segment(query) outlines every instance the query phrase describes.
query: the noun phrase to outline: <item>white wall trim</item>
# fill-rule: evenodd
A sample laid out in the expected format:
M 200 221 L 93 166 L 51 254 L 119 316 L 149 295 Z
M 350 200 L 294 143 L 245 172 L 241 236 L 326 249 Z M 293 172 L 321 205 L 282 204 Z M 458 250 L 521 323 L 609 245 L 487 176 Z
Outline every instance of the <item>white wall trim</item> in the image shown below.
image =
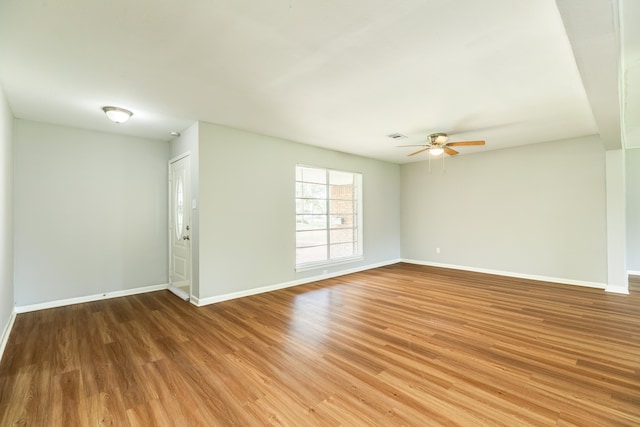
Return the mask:
M 87 296 L 58 300 L 35 304 L 20 306 L 15 306 L 15 313 L 22 313 L 46 309 L 53 308 L 82 303 L 114 298 L 139 294 L 161 290 L 168 289 L 169 284 L 161 284 L 118 291 L 108 292 Z
M 408 259 L 402 259 L 401 262 L 422 265 L 446 268 L 476 272 L 518 278 L 562 284 L 579 286 L 602 289 L 606 289 L 607 285 L 603 283 L 584 281 L 546 276 L 534 275 L 511 272 L 481 268 L 439 263 Z
M 1 361 L 11 332 L 14 324 L 17 312 L 16 314 L 15 308 L 9 317 L 8 322 L 0 338 L 0 361 Z
M 345 275 L 398 263 L 401 259 L 395 259 L 389 261 L 363 266 L 347 270 L 343 270 L 326 274 L 323 274 L 292 281 L 271 285 L 225 294 L 200 299 L 193 297 L 191 302 L 198 306 L 203 306 L 238 298 L 264 293 L 300 285 L 317 281 Z
M 608 289 L 627 289 L 624 293 L 628 293 L 628 278 L 626 263 L 626 242 L 625 167 L 624 149 L 617 149 L 605 151 L 606 187 L 606 208 L 607 242 Z
M 628 295 L 629 293 L 628 287 L 622 286 L 608 286 L 605 288 L 605 292 L 612 293 Z
M 627 274 L 629 275 L 640 276 L 640 271 L 629 270 L 628 272 L 627 270 Z

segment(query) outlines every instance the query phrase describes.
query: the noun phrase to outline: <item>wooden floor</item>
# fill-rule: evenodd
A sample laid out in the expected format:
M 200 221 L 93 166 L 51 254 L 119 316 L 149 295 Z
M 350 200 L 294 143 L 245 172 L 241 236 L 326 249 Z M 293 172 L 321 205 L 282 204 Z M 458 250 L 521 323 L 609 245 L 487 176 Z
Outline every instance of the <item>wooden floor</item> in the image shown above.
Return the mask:
M 90 426 L 101 425 L 252 426 L 275 425 L 300 426 L 352 426 L 519 425 L 603 426 L 640 425 L 640 279 L 634 278 L 631 296 L 607 294 L 599 290 L 404 264 L 395 265 L 278 291 L 197 308 L 164 291 L 18 315 L 0 367 L 0 426 Z

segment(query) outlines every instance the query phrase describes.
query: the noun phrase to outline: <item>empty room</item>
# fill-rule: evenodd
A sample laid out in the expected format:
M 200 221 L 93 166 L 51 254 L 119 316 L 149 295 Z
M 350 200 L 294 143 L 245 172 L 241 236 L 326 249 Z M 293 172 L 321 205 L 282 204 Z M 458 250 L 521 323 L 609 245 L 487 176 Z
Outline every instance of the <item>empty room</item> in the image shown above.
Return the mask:
M 544 0 L 268 1 L 101 2 L 0 0 L 0 426 L 640 426 L 640 26 L 640 2 L 633 0 Z

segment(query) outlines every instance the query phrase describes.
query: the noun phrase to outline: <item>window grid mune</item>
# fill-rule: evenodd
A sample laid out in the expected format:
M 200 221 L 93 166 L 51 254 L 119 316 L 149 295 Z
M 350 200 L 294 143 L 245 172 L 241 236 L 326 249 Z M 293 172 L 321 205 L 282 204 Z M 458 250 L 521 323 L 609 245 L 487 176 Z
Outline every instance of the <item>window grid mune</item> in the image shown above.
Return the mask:
M 323 264 L 361 256 L 361 248 L 358 211 L 360 188 L 358 184 L 361 176 L 356 173 L 302 166 L 296 166 L 296 265 L 301 266 L 313 264 Z

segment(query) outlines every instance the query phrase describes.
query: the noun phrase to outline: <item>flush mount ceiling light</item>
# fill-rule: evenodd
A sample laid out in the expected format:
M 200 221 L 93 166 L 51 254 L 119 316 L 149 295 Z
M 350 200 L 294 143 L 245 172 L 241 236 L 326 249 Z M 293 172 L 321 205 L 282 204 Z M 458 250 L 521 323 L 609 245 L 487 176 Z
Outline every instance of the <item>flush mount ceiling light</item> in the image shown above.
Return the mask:
M 134 114 L 130 111 L 122 108 L 111 106 L 106 106 L 102 108 L 105 113 L 113 122 L 118 123 L 124 123 Z

